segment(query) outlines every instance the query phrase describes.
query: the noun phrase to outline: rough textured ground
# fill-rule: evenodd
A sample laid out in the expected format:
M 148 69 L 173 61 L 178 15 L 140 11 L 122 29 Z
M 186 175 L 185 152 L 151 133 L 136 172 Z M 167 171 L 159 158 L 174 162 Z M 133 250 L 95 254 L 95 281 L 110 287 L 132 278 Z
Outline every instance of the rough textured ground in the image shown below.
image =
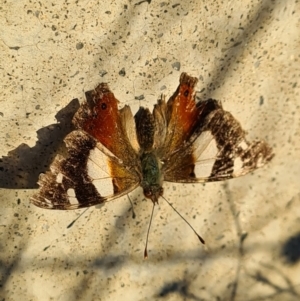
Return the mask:
M 0 295 L 2 300 L 167 300 L 299 300 L 300 296 L 300 138 L 299 78 L 300 74 L 300 5 L 297 0 L 285 1 L 115 1 L 111 3 L 102 1 L 44 1 L 3 1 L 0 7 L 0 71 L 1 75 L 0 112 L 0 156 L 0 198 L 1 202 L 0 223 Z M 151 107 L 161 93 L 171 95 L 177 86 L 181 71 L 199 77 L 199 96 L 217 98 L 242 124 L 251 139 L 265 139 L 274 149 L 276 156 L 268 166 L 242 178 L 225 182 L 194 185 L 165 184 L 165 195 L 205 239 L 207 244 L 204 248 L 181 218 L 162 200 L 156 209 L 149 240 L 149 260 L 142 259 L 151 206 L 151 201 L 144 201 L 141 191 L 132 192 L 137 217 L 132 219 L 127 197 L 110 202 L 100 209 L 89 209 L 70 229 L 66 228 L 82 211 L 62 212 L 42 210 L 31 205 L 28 200 L 36 188 L 37 175 L 45 170 L 62 145 L 63 138 L 70 130 L 70 119 L 84 98 L 84 91 L 91 90 L 100 82 L 108 82 L 120 102 L 136 108 L 141 104 Z

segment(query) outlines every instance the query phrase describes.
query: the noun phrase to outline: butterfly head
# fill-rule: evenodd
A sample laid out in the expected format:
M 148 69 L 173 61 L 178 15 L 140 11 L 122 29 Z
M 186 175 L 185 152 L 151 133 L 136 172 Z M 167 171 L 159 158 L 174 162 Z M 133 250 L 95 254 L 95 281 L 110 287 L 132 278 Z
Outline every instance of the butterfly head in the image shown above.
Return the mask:
M 151 199 L 154 204 L 158 203 L 158 198 L 163 195 L 163 187 L 162 187 L 159 185 L 151 185 L 153 186 L 144 187 L 143 192 L 145 197 Z

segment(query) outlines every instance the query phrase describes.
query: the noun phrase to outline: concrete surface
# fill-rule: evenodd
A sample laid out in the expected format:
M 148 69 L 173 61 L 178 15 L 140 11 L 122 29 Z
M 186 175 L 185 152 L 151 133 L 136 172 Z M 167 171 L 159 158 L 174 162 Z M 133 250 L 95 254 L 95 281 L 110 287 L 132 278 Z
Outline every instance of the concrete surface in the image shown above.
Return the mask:
M 0 70 L 1 74 L 0 113 L 1 126 L 0 145 L 0 198 L 1 202 L 0 223 L 0 300 L 283 300 L 300 300 L 300 138 L 300 81 L 300 48 L 299 1 L 118 1 L 24 1 L 2 1 L 0 5 Z M 29 199 L 37 187 L 36 182 L 39 173 L 46 170 L 54 156 L 62 146 L 63 137 L 71 130 L 70 119 L 84 98 L 84 92 L 92 89 L 100 82 L 108 82 L 121 104 L 128 104 L 137 109 L 140 104 L 151 107 L 161 93 L 171 96 L 178 84 L 179 75 L 183 71 L 200 78 L 198 89 L 202 98 L 212 97 L 221 100 L 223 104 L 242 124 L 250 140 L 258 138 L 267 140 L 277 154 L 269 165 L 247 176 L 225 182 L 195 185 L 165 184 L 165 195 L 206 241 L 206 246 L 201 245 L 193 233 L 178 215 L 162 199 L 156 210 L 150 234 L 148 260 L 142 259 L 152 202 L 144 201 L 140 190 L 131 193 L 137 217 L 132 219 L 127 197 L 110 202 L 101 208 L 91 208 L 70 228 L 66 228 L 82 211 L 63 212 L 42 210 L 30 204 Z

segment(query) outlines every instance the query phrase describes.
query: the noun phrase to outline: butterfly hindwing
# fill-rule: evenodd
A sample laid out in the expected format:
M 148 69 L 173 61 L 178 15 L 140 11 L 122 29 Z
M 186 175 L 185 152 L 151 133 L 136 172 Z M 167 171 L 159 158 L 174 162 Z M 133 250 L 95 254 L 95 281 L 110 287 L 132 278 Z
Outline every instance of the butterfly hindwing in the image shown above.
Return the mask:
M 107 84 L 101 82 L 88 98 L 90 100 L 83 103 L 74 117 L 73 122 L 76 128 L 81 129 L 93 137 L 105 147 L 113 153 L 116 157 L 121 158 L 125 165 L 132 164 L 132 159 L 138 159 L 138 156 L 136 152 L 133 148 L 129 140 L 127 130 L 124 126 L 124 118 L 129 120 L 133 119 L 130 108 L 119 110 L 118 105 L 119 102 L 109 88 Z M 133 123 L 128 124 L 132 127 Z
M 198 79 L 189 76 L 185 73 L 182 73 L 180 77 L 180 84 L 175 92 L 166 104 L 163 96 L 155 107 L 153 113 L 156 123 L 155 141 L 154 146 L 158 149 L 160 157 L 164 158 L 164 157 L 168 158 L 171 153 L 182 145 L 183 141 L 187 140 L 193 131 L 199 115 L 199 111 L 193 98 L 194 96 L 194 89 Z

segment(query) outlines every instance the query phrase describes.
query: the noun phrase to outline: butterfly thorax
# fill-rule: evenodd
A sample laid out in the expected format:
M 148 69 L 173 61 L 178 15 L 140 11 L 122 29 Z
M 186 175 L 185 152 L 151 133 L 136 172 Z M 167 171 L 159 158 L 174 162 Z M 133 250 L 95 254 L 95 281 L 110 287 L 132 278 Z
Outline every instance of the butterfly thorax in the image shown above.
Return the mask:
M 162 183 L 163 183 L 162 165 L 159 159 L 155 153 L 151 152 L 146 152 L 141 155 L 142 178 L 141 185 L 143 189 L 145 197 L 150 198 L 153 203 L 157 203 L 159 198 L 163 193 Z

